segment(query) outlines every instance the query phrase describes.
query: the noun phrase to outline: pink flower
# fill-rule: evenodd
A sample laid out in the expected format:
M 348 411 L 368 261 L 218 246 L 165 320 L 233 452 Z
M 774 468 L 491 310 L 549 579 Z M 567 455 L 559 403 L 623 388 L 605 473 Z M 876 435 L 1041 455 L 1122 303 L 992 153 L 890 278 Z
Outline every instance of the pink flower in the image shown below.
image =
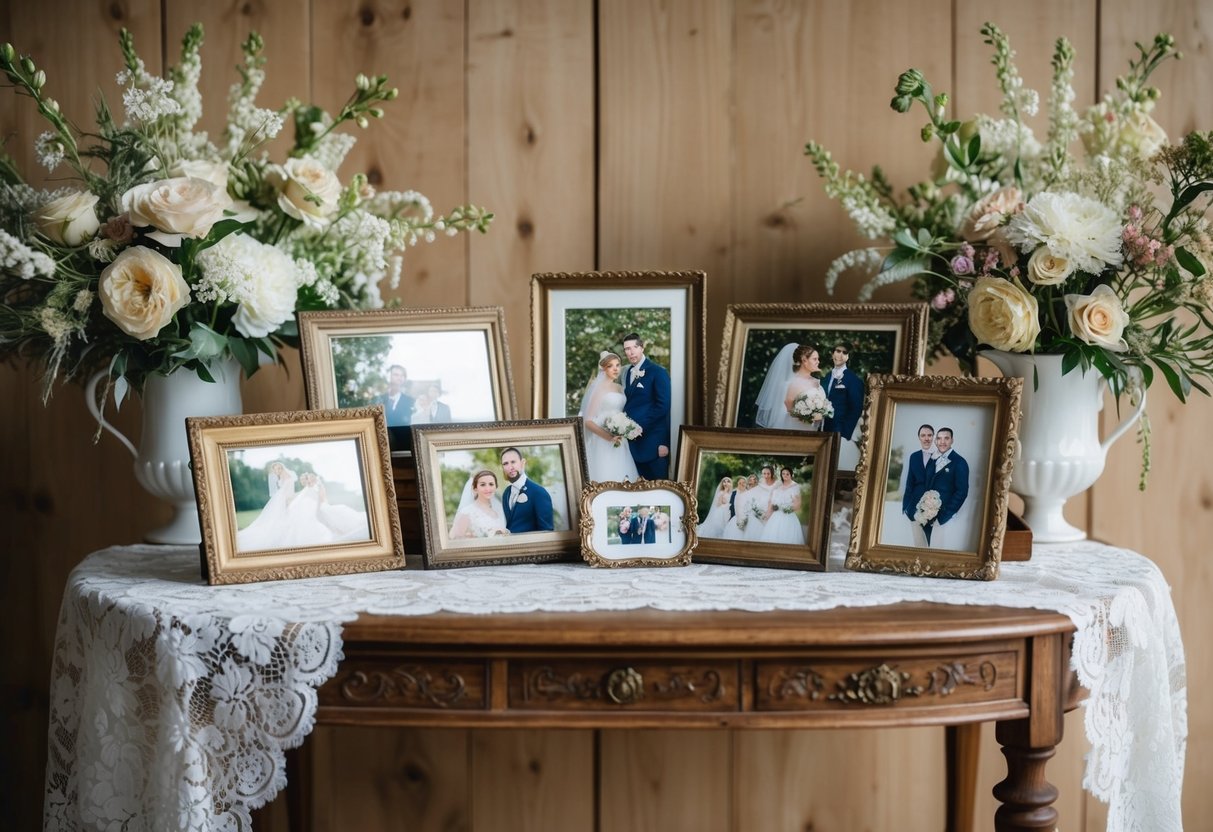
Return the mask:
M 132 224 L 127 213 L 122 213 L 111 218 L 100 227 L 100 235 L 120 244 L 129 244 L 133 238 L 134 232 Z
M 958 275 L 968 275 L 974 273 L 974 264 L 971 258 L 962 254 L 955 257 L 951 260 L 950 265 L 953 272 Z
M 932 307 L 938 311 L 942 311 L 952 304 L 955 300 L 955 292 L 951 287 L 940 292 L 933 297 L 931 301 Z

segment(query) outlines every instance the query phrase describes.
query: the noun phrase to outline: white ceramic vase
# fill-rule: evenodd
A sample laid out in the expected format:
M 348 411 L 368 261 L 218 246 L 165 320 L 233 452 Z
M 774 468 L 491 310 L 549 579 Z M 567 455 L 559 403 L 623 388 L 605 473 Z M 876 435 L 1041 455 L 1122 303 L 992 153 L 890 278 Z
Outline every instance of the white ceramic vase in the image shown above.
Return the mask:
M 145 534 L 146 542 L 173 544 L 198 544 L 201 540 L 185 423 L 185 417 L 240 414 L 242 407 L 239 364 L 229 359 L 208 366 L 215 383 L 204 381 L 194 371 L 180 370 L 169 375 L 152 374 L 147 377 L 142 395 L 143 405 L 142 435 L 138 448 L 106 419 L 97 406 L 96 387 L 104 378 L 104 372 L 93 375 L 86 388 L 86 404 L 101 426 L 118 438 L 135 457 L 134 470 L 136 478 L 142 487 L 154 496 L 172 504 L 175 513 L 169 524 Z
M 1031 529 L 1034 542 L 1066 542 L 1084 539 L 1087 533 L 1064 520 L 1063 509 L 1066 500 L 1090 487 L 1103 472 L 1108 448 L 1138 420 L 1146 406 L 1144 391 L 1139 405 L 1101 442 L 1098 430 L 1099 414 L 1104 405 L 1105 379 L 1095 371 L 1084 372 L 1078 368 L 1063 376 L 1061 370 L 1062 356 L 1021 354 L 989 350 L 980 353 L 995 364 L 1005 376 L 1024 378 L 1018 448 L 1011 489 L 1025 500 L 1025 523 Z

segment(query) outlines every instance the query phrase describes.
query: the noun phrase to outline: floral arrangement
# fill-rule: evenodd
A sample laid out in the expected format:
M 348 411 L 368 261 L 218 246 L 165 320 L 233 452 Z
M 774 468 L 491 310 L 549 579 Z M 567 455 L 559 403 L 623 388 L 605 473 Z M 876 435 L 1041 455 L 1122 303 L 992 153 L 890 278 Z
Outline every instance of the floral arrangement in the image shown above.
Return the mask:
M 815 387 L 796 397 L 793 401 L 791 413 L 805 423 L 819 423 L 825 418 L 832 418 L 834 414 L 834 409 L 822 387 Z
M 948 119 L 946 94 L 935 94 L 919 70 L 907 70 L 897 81 L 892 108 L 904 114 L 918 101 L 929 115 L 920 138 L 940 145 L 930 177 L 897 196 L 878 166 L 869 176 L 841 171 L 826 150 L 814 142 L 806 147 L 830 197 L 839 199 L 866 237 L 891 239 L 891 244 L 852 251 L 834 261 L 825 280 L 831 293 L 841 273 L 855 267 L 874 275 L 860 293 L 864 301 L 879 287 L 910 279 L 916 297 L 930 302 L 932 354 L 950 352 L 972 373 L 980 344 L 1008 352 L 1062 354 L 1062 372 L 1093 369 L 1108 380 L 1114 393 L 1136 395 L 1160 373 L 1180 400 L 1213 377 L 1213 326 L 1209 313 L 1213 297 L 1213 231 L 1206 216 L 1213 184 L 1213 132 L 1192 132 L 1174 146 L 1150 115 L 1160 91 L 1146 82 L 1166 59 L 1181 58 L 1170 35 L 1160 34 L 1148 45 L 1137 44 L 1139 54 L 1112 92 L 1080 114 L 1073 109 L 1072 68 L 1074 52 L 1067 39 L 1057 39 L 1052 61 L 1048 136 L 1040 141 L 1022 119 L 1037 112 L 1039 95 L 1022 84 L 1007 37 L 989 22 L 980 31 L 994 52 L 992 63 L 1003 95 L 999 116 L 979 114 L 965 121 Z M 1081 161 L 1070 152 L 1078 141 L 1086 151 Z
M 925 527 L 935 519 L 942 507 L 941 497 L 937 490 L 928 490 L 922 496 L 916 506 L 914 517 L 914 521 L 917 525 Z
M 361 173 L 342 183 L 336 171 L 357 139 L 337 129 L 348 122 L 365 128 L 398 93 L 381 77 L 358 76 L 354 92 L 336 115 L 292 99 L 278 109 L 263 109 L 254 102 L 264 80 L 263 40 L 254 33 L 243 43 L 243 62 L 229 96 L 227 123 L 220 137 L 194 131 L 203 109 L 198 86 L 203 29 L 195 23 L 183 38 L 179 65 L 160 78 L 148 73 L 126 29 L 120 35 L 124 118 L 119 121 L 103 100 L 96 105 L 96 127 L 86 132 L 69 123 L 48 93 L 45 73 L 7 44 L 0 48 L 0 70 L 17 93 L 30 98 L 50 127 L 35 142 L 38 161 L 64 185 L 49 191 L 27 185 L 10 156 L 0 150 L 0 358 L 31 357 L 45 366 L 44 401 L 56 381 L 107 370 L 117 403 L 149 375 L 189 368 L 210 381 L 208 363 L 233 356 L 250 376 L 282 346 L 297 344 L 296 310 L 382 307 L 379 282 L 398 285 L 402 252 L 409 246 L 472 229 L 486 231 L 493 215 L 470 204 L 436 216 L 428 200 L 417 192 L 375 192 Z M 294 124 L 294 145 L 280 164 L 258 150 L 290 121 Z
M 609 414 L 603 419 L 602 426 L 608 433 L 615 437 L 617 446 L 622 439 L 633 440 L 639 437 L 643 432 L 641 426 L 620 410 Z

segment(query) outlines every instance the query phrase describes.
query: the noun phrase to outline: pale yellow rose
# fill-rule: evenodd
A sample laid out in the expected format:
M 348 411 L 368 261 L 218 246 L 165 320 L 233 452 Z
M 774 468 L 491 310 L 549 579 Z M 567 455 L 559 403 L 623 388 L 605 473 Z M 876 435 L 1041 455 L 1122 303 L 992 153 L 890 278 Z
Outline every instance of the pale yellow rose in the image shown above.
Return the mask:
M 1023 209 L 1024 203 L 1022 192 L 1013 186 L 999 189 L 978 201 L 970 210 L 960 229 L 961 238 L 971 242 L 980 242 L 989 239 L 1006 220 Z
M 146 340 L 155 336 L 189 300 L 189 289 L 178 266 L 157 252 L 142 246 L 135 246 L 125 250 L 101 272 L 98 291 L 105 315 L 127 334 L 139 340 Z
M 80 245 L 94 236 L 100 226 L 94 207 L 100 198 L 88 191 L 78 191 L 48 202 L 33 215 L 33 219 L 40 232 L 53 242 L 72 247 Z
M 1150 116 L 1143 112 L 1137 112 L 1124 119 L 1121 124 L 1119 138 L 1122 145 L 1132 148 L 1141 159 L 1149 159 L 1168 143 L 1168 136 L 1161 126 Z
M 1067 259 L 1053 255 L 1046 246 L 1041 246 L 1034 251 L 1029 260 L 1027 274 L 1028 280 L 1032 283 L 1038 285 L 1057 285 L 1063 283 L 1074 271 L 1074 267 Z
M 139 227 L 151 226 L 164 235 L 150 235 L 167 245 L 179 245 L 181 236 L 204 237 L 209 233 L 213 225 L 220 220 L 231 202 L 226 190 L 204 179 L 189 177 L 176 177 L 135 186 L 121 197 L 122 206 L 129 214 L 132 225 Z
M 1026 291 L 1016 284 L 1003 278 L 991 277 L 980 277 L 968 295 L 968 307 L 969 325 L 978 341 L 997 349 L 1014 352 L 1026 352 L 1031 350 L 1040 331 L 1037 301 Z
M 313 226 L 322 225 L 325 219 L 335 212 L 342 188 L 335 174 L 318 161 L 308 158 L 292 158 L 284 166 L 272 172 L 271 179 L 279 189 L 278 203 L 284 212 Z
M 1130 321 L 1120 299 L 1109 285 L 1101 284 L 1089 295 L 1067 294 L 1065 298 L 1070 328 L 1073 334 L 1085 343 L 1106 348 L 1117 353 L 1128 349 L 1122 334 Z

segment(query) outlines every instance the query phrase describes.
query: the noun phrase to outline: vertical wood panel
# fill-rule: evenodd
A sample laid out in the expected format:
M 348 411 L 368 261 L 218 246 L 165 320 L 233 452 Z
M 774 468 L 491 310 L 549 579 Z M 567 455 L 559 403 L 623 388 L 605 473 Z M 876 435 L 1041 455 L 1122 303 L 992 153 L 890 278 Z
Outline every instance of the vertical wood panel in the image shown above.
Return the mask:
M 472 790 L 472 828 L 477 832 L 595 832 L 594 735 L 592 731 L 519 730 L 483 731 L 473 733 L 471 774 Z
M 473 305 L 501 305 L 504 309 L 520 416 L 529 416 L 530 387 L 529 277 L 542 271 L 582 271 L 594 268 L 595 181 L 594 176 L 594 24 L 592 3 L 557 0 L 472 0 L 469 7 L 468 132 L 469 200 L 490 208 L 496 215 L 489 235 L 473 235 L 470 241 L 469 300 Z
M 1202 641 L 1213 629 L 1213 610 L 1207 601 L 1213 593 L 1213 570 L 1207 549 L 1213 536 L 1213 460 L 1205 437 L 1213 420 L 1213 403 L 1197 392 L 1186 406 L 1178 403 L 1162 381 L 1150 390 L 1149 414 L 1153 424 L 1153 470 L 1147 492 L 1137 492 L 1141 447 L 1125 437 L 1111 450 L 1105 472 L 1093 489 L 1092 532 L 1096 537 L 1140 551 L 1158 563 L 1169 582 L 1188 649 L 1188 749 L 1201 749 L 1213 735 L 1213 667 L 1197 659 Z M 1213 76 L 1213 4 L 1207 0 L 1169 0 L 1147 8 L 1126 0 L 1102 0 L 1100 18 L 1100 83 L 1106 89 L 1127 69 L 1127 61 L 1136 55 L 1134 41 L 1149 41 L 1157 31 L 1172 32 L 1185 58 L 1162 66 L 1151 79 L 1163 93 L 1153 114 L 1175 142 L 1190 130 L 1213 128 L 1213 103 L 1208 94 L 1209 77 Z M 1187 828 L 1204 829 L 1213 813 L 1213 792 L 1204 786 L 1213 780 L 1213 763 L 1207 754 L 1189 753 L 1185 772 L 1184 817 Z M 1101 803 L 1090 797 L 1088 829 L 1100 828 L 1107 811 Z M 1110 401 L 1103 414 L 1105 431 L 1119 420 Z
M 630 730 L 601 732 L 599 832 L 666 832 L 670 830 L 694 830 L 698 832 L 724 832 L 736 828 L 733 823 L 731 756 L 733 738 L 740 735 L 735 732 L 703 731 Z

